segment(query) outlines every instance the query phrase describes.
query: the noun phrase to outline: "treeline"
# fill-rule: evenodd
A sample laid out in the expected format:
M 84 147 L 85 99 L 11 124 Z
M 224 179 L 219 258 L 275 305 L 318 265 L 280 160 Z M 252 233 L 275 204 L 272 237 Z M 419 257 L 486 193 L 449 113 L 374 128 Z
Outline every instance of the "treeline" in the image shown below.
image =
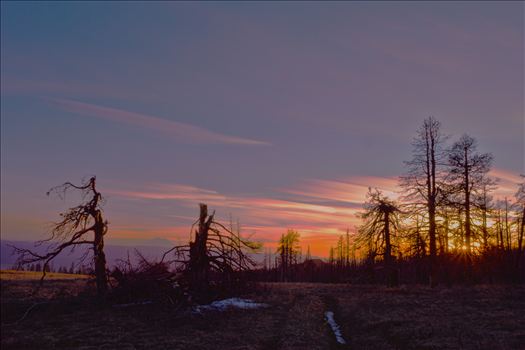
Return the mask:
M 76 266 L 75 263 L 72 263 L 69 268 L 64 266 L 55 267 L 52 263 L 44 267 L 43 264 L 38 262 L 34 263 L 24 266 L 18 264 L 13 266 L 12 270 L 35 272 L 42 272 L 45 267 L 46 272 L 55 273 L 78 274 L 92 274 L 94 270 L 90 267 L 85 265 L 80 265 Z
M 328 263 L 307 258 L 298 262 L 299 235 L 296 231 L 289 232 L 280 239 L 274 267 L 265 264 L 264 270 L 257 272 L 257 278 L 285 281 L 293 280 L 317 281 L 380 282 L 395 286 L 399 283 L 428 283 L 433 286 L 439 283 L 475 282 L 479 283 L 502 282 L 525 282 L 525 260 L 523 255 L 525 212 L 525 183 L 516 183 L 515 194 L 512 198 L 500 198 L 496 200 L 493 196 L 498 187 L 498 181 L 489 175 L 493 160 L 492 154 L 478 152 L 475 138 L 465 134 L 450 144 L 450 138 L 442 133 L 440 122 L 432 117 L 426 119 L 412 142 L 413 150 L 412 159 L 405 162 L 406 172 L 400 177 L 399 188 L 401 195 L 396 198 L 390 198 L 377 189 L 370 188 L 361 215 L 362 223 L 355 233 L 341 236 L 336 246 L 330 249 Z

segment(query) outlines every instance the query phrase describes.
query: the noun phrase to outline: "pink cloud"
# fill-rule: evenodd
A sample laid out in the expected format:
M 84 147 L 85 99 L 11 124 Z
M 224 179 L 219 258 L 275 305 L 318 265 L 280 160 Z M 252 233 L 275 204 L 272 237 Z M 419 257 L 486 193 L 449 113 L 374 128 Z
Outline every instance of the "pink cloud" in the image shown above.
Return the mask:
M 495 199 L 502 200 L 505 198 L 512 199 L 518 190 L 518 184 L 523 182 L 524 178 L 520 176 L 520 174 L 503 169 L 495 168 L 490 171 L 489 175 L 497 180 L 497 188 L 494 195 Z
M 270 145 L 270 143 L 256 140 L 222 134 L 199 127 L 184 123 L 164 119 L 153 116 L 107 107 L 65 99 L 52 99 L 53 103 L 61 109 L 66 111 L 85 116 L 99 118 L 109 120 L 115 122 L 137 126 L 146 129 L 152 130 L 183 141 L 191 143 L 233 144 L 248 145 Z
M 222 194 L 217 191 L 181 184 L 150 184 L 139 186 L 137 190 L 107 190 L 106 192 L 123 197 L 151 201 L 175 201 L 183 206 L 194 207 L 200 202 L 204 202 L 217 212 L 217 218 L 225 223 L 229 219 L 226 213 L 233 212 L 235 216 L 241 218 L 242 233 L 264 242 L 267 248 L 274 248 L 281 235 L 290 227 L 300 232 L 303 252 L 310 246 L 312 255 L 327 256 L 330 247 L 335 244 L 340 235 L 344 235 L 348 227 L 353 235 L 361 220 L 358 215 L 362 210 L 361 205 L 365 200 L 369 186 L 376 187 L 393 198 L 399 198 L 398 178 L 392 177 L 378 177 L 362 176 L 336 180 L 325 180 L 315 179 L 305 180 L 290 188 L 277 190 L 282 195 L 290 194 L 301 196 L 294 198 L 271 198 L 258 196 Z M 500 179 L 495 197 L 512 197 L 516 189 L 516 185 L 521 179 L 519 175 L 500 169 L 495 169 L 489 174 Z M 154 228 L 154 234 L 160 236 L 162 229 L 166 237 L 172 240 L 188 238 L 191 217 L 184 217 L 188 225 L 160 229 Z M 134 233 L 132 230 L 118 230 L 121 236 Z
M 336 180 L 325 180 L 315 179 L 305 180 L 290 188 L 277 190 L 283 198 L 272 198 L 261 196 L 223 194 L 213 190 L 180 184 L 165 184 L 159 183 L 136 186 L 137 190 L 106 190 L 105 192 L 121 197 L 149 201 L 174 201 L 181 205 L 194 208 L 201 202 L 207 203 L 211 209 L 216 210 L 218 220 L 228 223 L 229 217 L 226 213 L 232 213 L 241 219 L 242 233 L 264 242 L 267 248 L 274 248 L 281 235 L 290 227 L 300 232 L 303 253 L 309 245 L 313 255 L 326 256 L 330 247 L 335 244 L 340 235 L 344 235 L 348 228 L 352 235 L 361 222 L 358 214 L 362 211 L 361 205 L 365 200 L 369 185 L 378 188 L 393 198 L 399 198 L 398 179 L 393 177 L 375 177 L 363 176 Z M 517 189 L 516 185 L 521 179 L 518 174 L 495 168 L 490 175 L 499 179 L 499 185 L 495 194 L 496 200 L 505 197 L 511 198 Z M 185 225 L 158 228 L 152 227 L 152 234 L 165 237 L 174 241 L 188 238 L 192 217 L 184 216 Z M 139 231 L 128 228 L 119 228 L 116 233 L 120 236 L 140 237 Z M 286 198 L 286 194 L 300 195 L 294 199 Z
M 194 202 L 205 202 L 225 200 L 227 198 L 219 194 L 216 191 L 208 190 L 192 186 L 176 184 L 151 184 L 142 187 L 140 190 L 131 190 L 109 189 L 105 191 L 109 194 L 129 198 L 141 199 L 166 200 L 184 200 Z
M 493 168 L 489 173 L 489 175 L 498 179 L 505 182 L 516 184 L 523 182 L 523 177 L 521 177 L 519 173 L 512 172 L 507 170 L 497 168 Z
M 149 239 L 159 237 L 169 240 L 175 243 L 188 240 L 190 233 L 190 226 L 157 226 L 123 225 L 114 224 L 110 226 L 111 232 L 111 239 Z
M 242 222 L 254 227 L 281 227 L 281 232 L 288 225 L 299 226 L 311 231 L 319 232 L 327 227 L 336 229 L 357 224 L 359 209 L 352 208 L 342 205 L 331 205 L 311 203 L 307 201 L 302 201 L 283 199 L 268 198 L 256 196 L 230 195 L 223 194 L 210 190 L 191 186 L 176 184 L 148 184 L 141 186 L 136 186 L 137 190 L 121 189 L 108 189 L 104 191 L 111 195 L 129 199 L 151 201 L 173 201 L 180 205 L 190 208 L 196 208 L 197 204 L 203 202 L 208 204 L 211 209 L 217 210 L 217 217 L 221 220 L 229 220 L 225 213 L 235 213 L 235 217 L 240 217 Z M 267 232 L 267 228 L 258 231 Z
M 369 187 L 381 189 L 387 195 L 393 198 L 399 197 L 398 190 L 398 178 L 368 177 L 353 177 L 348 179 L 335 181 L 333 180 L 321 180 L 317 179 L 305 181 L 300 185 L 290 189 L 284 189 L 283 192 L 299 195 L 306 197 L 337 201 L 356 204 L 362 204 L 365 200 Z

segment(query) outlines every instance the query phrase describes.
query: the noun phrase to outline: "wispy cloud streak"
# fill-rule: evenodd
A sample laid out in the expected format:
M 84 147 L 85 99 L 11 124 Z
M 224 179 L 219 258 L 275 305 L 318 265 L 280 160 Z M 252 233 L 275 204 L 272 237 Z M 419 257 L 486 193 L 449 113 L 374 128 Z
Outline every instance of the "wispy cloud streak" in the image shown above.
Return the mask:
M 302 181 L 292 187 L 279 189 L 270 195 L 264 196 L 224 194 L 217 191 L 189 185 L 159 183 L 140 185 L 133 190 L 107 189 L 106 193 L 123 198 L 147 201 L 169 201 L 187 208 L 194 208 L 200 202 L 204 202 L 217 211 L 219 219 L 228 219 L 228 213 L 234 213 L 235 217 L 241 217 L 243 234 L 254 234 L 255 238 L 264 241 L 266 247 L 273 248 L 281 235 L 288 228 L 296 229 L 300 232 L 303 249 L 310 245 L 313 254 L 324 256 L 329 249 L 348 228 L 354 234 L 361 221 L 359 215 L 362 211 L 362 204 L 365 200 L 369 186 L 378 188 L 392 198 L 399 198 L 398 178 L 392 177 L 374 177 L 365 176 L 331 180 L 311 179 Z M 497 200 L 504 197 L 511 198 L 517 189 L 516 184 L 522 180 L 518 175 L 501 169 L 495 169 L 489 174 L 499 179 L 498 188 L 494 194 Z M 183 217 L 187 225 L 174 226 L 166 230 L 172 240 L 187 238 L 188 228 L 194 217 Z M 121 235 L 125 236 L 128 231 L 122 230 Z M 156 229 L 155 235 L 160 236 L 160 232 Z
M 107 193 L 128 198 L 162 200 L 186 200 L 194 202 L 201 201 L 201 202 L 214 201 L 222 201 L 226 199 L 226 197 L 221 195 L 217 192 L 192 186 L 177 184 L 151 184 L 153 185 L 148 185 L 138 190 L 107 190 Z
M 249 224 L 264 227 L 277 226 L 284 227 L 302 225 L 312 230 L 321 229 L 326 225 L 348 226 L 349 222 L 355 220 L 358 210 L 353 206 L 343 205 L 310 203 L 306 200 L 300 201 L 288 199 L 278 199 L 254 196 L 226 195 L 213 191 L 196 187 L 176 184 L 154 184 L 145 186 L 137 190 L 107 189 L 105 193 L 130 199 L 145 200 L 172 200 L 190 208 L 200 202 L 204 202 L 224 212 L 233 210 Z
M 316 198 L 347 203 L 360 204 L 364 202 L 369 187 L 381 189 L 385 194 L 394 198 L 398 198 L 397 187 L 398 182 L 397 178 L 369 177 L 351 177 L 353 178 L 342 180 L 323 180 L 317 179 L 307 180 L 295 187 L 288 189 L 283 189 L 284 192 L 311 198 Z
M 270 143 L 262 141 L 227 135 L 215 132 L 196 126 L 188 124 L 164 119 L 153 116 L 92 104 L 66 99 L 53 99 L 52 102 L 61 109 L 66 111 L 85 116 L 104 119 L 119 123 L 128 124 L 155 131 L 177 139 L 183 141 L 191 143 L 216 144 L 260 145 L 270 145 Z
M 523 178 L 519 174 L 511 172 L 507 170 L 495 168 L 490 171 L 489 175 L 497 180 L 497 189 L 494 195 L 495 199 L 500 200 L 507 198 L 513 198 L 516 193 L 518 189 L 518 184 L 523 182 Z

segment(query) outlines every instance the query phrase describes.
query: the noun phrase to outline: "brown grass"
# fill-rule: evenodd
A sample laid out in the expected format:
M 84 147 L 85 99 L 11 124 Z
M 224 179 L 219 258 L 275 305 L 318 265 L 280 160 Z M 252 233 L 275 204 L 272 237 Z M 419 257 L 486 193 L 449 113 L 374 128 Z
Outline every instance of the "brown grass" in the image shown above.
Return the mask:
M 254 310 L 234 310 L 196 314 L 155 304 L 120 308 L 95 303 L 89 292 L 93 287 L 85 280 L 56 280 L 48 282 L 47 293 L 31 295 L 32 281 L 2 280 L 2 349 L 259 349 L 506 349 L 522 349 L 525 342 L 525 288 L 520 286 L 485 286 L 429 289 L 424 287 L 403 287 L 392 289 L 375 286 L 363 286 L 312 284 L 288 284 L 272 283 L 264 284 L 243 296 L 270 304 L 270 308 Z M 324 319 L 325 310 L 334 310 L 336 320 L 342 327 L 343 335 L 350 344 L 338 345 Z M 39 301 L 45 303 L 38 306 L 20 323 L 8 325 L 21 317 L 28 307 Z
M 0 280 L 40 280 L 42 276 L 42 272 L 27 271 L 7 270 L 0 270 Z M 49 280 L 62 280 L 81 279 L 85 279 L 90 277 L 87 275 L 71 274 L 65 273 L 61 273 L 47 272 L 45 278 Z

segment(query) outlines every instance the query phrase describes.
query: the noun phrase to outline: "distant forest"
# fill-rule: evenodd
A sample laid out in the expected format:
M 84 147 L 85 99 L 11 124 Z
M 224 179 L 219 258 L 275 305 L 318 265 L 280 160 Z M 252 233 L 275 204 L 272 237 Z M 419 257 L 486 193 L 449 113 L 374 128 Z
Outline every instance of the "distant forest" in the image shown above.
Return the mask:
M 493 160 L 492 154 L 478 152 L 475 138 L 465 134 L 455 141 L 443 134 L 440 122 L 432 117 L 425 119 L 412 142 L 412 158 L 405 162 L 405 173 L 399 177 L 400 197 L 390 198 L 371 184 L 360 216 L 362 222 L 355 233 L 341 235 L 336 246 L 330 248 L 328 260 L 312 258 L 309 250 L 303 255 L 300 246 L 300 232 L 289 230 L 281 236 L 275 252 L 242 236 L 239 227 L 218 222 L 205 204 L 201 204 L 199 216 L 192 227 L 190 243 L 170 248 L 158 261 L 150 261 L 137 252 L 139 263 L 123 260 L 119 266 L 108 270 L 104 248 L 104 237 L 111 231 L 102 210 L 102 194 L 97 190 L 95 177 L 80 185 L 67 182 L 49 191 L 62 197 L 68 191 L 80 191 L 85 201 L 63 213 L 45 242 L 51 243 L 44 254 L 30 249 L 14 248 L 19 257 L 19 266 L 42 272 L 44 277 L 54 258 L 63 252 L 87 244 L 91 249 L 82 259 L 80 271 L 72 266 L 60 271 L 92 273 L 95 277 L 98 293 L 102 295 L 120 287 L 137 295 L 137 290 L 158 295 L 157 289 L 163 289 L 177 298 L 189 291 L 195 295 L 206 295 L 213 288 L 229 289 L 250 281 L 290 281 L 368 283 L 379 283 L 394 286 L 404 283 L 419 283 L 431 285 L 461 283 L 523 283 L 525 279 L 525 260 L 523 254 L 523 241 L 525 221 L 525 182 L 517 183 L 515 197 L 495 200 L 493 196 L 498 186 L 497 181 L 489 176 Z M 264 254 L 263 264 L 254 262 L 254 253 Z
M 342 235 L 335 247 L 330 248 L 328 263 L 311 259 L 308 247 L 306 257 L 302 259 L 299 243 L 300 236 L 298 232 L 290 230 L 282 236 L 274 260 L 268 252 L 264 268 L 260 275 L 270 280 L 370 283 L 382 282 L 392 286 L 401 283 L 428 283 L 433 286 L 439 283 L 467 282 L 472 283 L 513 282 L 525 282 L 523 247 L 525 219 L 525 183 L 516 184 L 515 197 L 494 200 L 493 195 L 498 185 L 497 180 L 488 176 L 493 160 L 491 153 L 478 153 L 476 140 L 465 133 L 458 140 L 449 143 L 450 138 L 442 133 L 440 122 L 431 116 L 424 121 L 412 143 L 413 149 L 412 159 L 405 162 L 406 172 L 400 178 L 399 184 L 402 195 L 396 200 L 387 197 L 380 190 L 369 188 L 358 233 Z

